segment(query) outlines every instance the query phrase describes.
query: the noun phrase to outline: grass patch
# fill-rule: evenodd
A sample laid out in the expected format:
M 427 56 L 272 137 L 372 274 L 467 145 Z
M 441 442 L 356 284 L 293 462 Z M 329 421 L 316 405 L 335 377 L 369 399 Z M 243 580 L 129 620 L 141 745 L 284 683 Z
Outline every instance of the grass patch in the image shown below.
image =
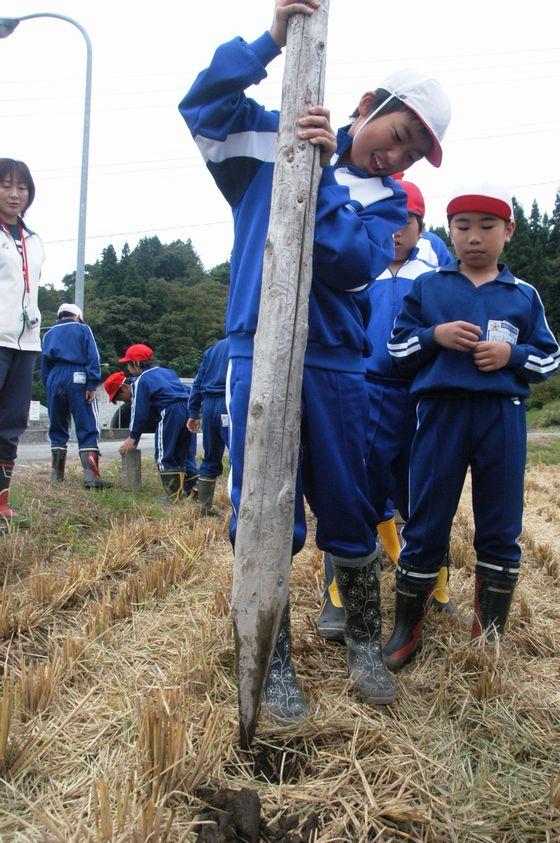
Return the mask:
M 560 437 L 551 437 L 534 438 L 528 441 L 527 461 L 529 465 L 543 464 L 552 466 L 560 464 Z

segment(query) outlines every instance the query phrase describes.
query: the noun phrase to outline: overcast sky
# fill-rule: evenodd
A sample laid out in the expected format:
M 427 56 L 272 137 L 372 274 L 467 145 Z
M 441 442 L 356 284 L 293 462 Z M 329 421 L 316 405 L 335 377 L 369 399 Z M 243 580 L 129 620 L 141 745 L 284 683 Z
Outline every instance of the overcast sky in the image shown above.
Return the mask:
M 427 223 L 444 224 L 445 195 L 467 174 L 505 182 L 527 208 L 535 197 L 543 210 L 551 211 L 560 178 L 560 120 L 558 90 L 560 82 L 559 14 L 557 5 L 543 0 L 508 4 L 477 0 L 466 3 L 403 1 L 383 4 L 369 0 L 331 0 L 325 104 L 331 109 L 333 126 L 343 125 L 364 91 L 374 89 L 389 72 L 405 65 L 428 70 L 441 80 L 452 99 L 453 117 L 444 144 L 444 160 L 440 171 L 421 161 L 406 173 L 426 195 Z M 198 72 L 207 65 L 216 46 L 238 34 L 250 41 L 270 26 L 273 0 L 228 0 L 145 3 L 141 0 L 3 1 L 0 6 L 1 17 L 51 11 L 74 17 L 87 29 L 93 44 L 93 92 L 86 261 L 92 263 L 111 242 L 119 252 L 126 240 L 132 248 L 142 236 L 157 234 L 163 242 L 190 237 L 206 268 L 228 259 L 232 236 L 229 210 L 205 168 L 176 107 Z M 40 19 L 24 21 L 10 37 L 0 41 L 0 93 L 2 122 L 0 155 L 26 160 L 34 175 L 38 193 L 27 220 L 48 245 L 43 281 L 56 283 L 75 267 L 86 45 L 77 29 L 62 21 Z M 252 94 L 268 107 L 279 107 L 283 59 L 272 63 L 268 77 Z

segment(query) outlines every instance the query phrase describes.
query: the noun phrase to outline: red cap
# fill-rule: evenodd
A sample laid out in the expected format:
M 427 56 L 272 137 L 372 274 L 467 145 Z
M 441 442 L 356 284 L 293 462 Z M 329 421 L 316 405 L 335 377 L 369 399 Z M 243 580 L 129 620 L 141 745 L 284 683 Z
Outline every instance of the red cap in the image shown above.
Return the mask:
M 125 381 L 126 377 L 125 372 L 119 371 L 108 376 L 106 380 L 103 383 L 104 388 L 107 393 L 109 400 L 114 403 L 115 396 Z
M 119 359 L 119 362 L 136 362 L 148 360 L 153 357 L 153 350 L 146 345 L 138 343 L 130 346 L 126 351 L 124 357 Z
M 486 214 L 500 218 L 506 221 L 514 218 L 514 210 L 511 196 L 505 185 L 485 182 L 475 182 L 464 185 L 456 189 L 449 202 L 446 209 L 448 218 L 458 213 L 474 212 Z
M 400 183 L 406 193 L 407 199 L 407 211 L 418 216 L 423 219 L 425 214 L 425 204 L 423 196 L 419 188 L 414 184 L 412 182 L 401 180 Z

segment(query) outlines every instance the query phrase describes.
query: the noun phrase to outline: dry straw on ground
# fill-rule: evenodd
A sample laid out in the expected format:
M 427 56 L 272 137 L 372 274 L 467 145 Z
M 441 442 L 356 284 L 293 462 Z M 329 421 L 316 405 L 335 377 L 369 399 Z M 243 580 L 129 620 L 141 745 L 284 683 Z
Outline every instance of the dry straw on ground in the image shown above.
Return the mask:
M 292 841 L 436 841 L 494 843 L 560 840 L 560 613 L 558 505 L 560 500 L 560 468 L 541 466 L 528 471 L 524 574 L 517 592 L 508 635 L 496 654 L 468 643 L 474 564 L 471 521 L 466 500 L 454 527 L 452 590 L 460 618 L 431 618 L 425 649 L 416 663 L 398 675 L 399 701 L 390 709 L 369 709 L 357 703 L 347 685 L 343 649 L 326 645 L 315 636 L 313 624 L 321 589 L 321 558 L 311 541 L 294 566 L 292 578 L 295 660 L 313 712 L 310 720 L 293 731 L 260 723 L 254 754 L 241 753 L 236 742 L 237 714 L 229 598 L 231 559 L 225 521 L 197 520 L 190 505 L 161 514 L 140 505 L 109 520 L 103 496 L 84 493 L 73 479 L 29 505 L 35 522 L 32 533 L 11 536 L 0 549 L 5 577 L 0 613 L 4 675 L 0 709 L 0 839 L 7 841 L 102 841 L 109 843 L 245 839 L 216 833 L 218 825 L 231 829 L 223 810 L 204 811 L 217 790 L 251 788 L 260 796 L 263 819 L 259 839 Z M 387 632 L 393 597 L 392 574 L 382 574 Z M 68 525 L 67 537 L 51 523 L 54 508 Z M 77 507 L 82 513 L 82 527 L 70 515 Z

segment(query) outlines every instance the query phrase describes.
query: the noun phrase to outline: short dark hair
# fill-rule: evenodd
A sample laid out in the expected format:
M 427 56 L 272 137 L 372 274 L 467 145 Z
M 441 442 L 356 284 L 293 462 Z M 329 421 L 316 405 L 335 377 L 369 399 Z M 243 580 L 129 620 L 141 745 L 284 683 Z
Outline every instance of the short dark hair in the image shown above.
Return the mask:
M 424 230 L 425 226 L 423 218 L 417 214 L 410 212 L 409 213 L 409 217 L 414 217 L 416 220 L 418 224 L 418 228 L 420 235 Z
M 58 315 L 59 320 L 60 319 L 65 318 L 75 317 L 77 314 L 67 311 L 61 311 Z
M 33 202 L 35 195 L 35 186 L 28 166 L 23 162 L 8 158 L 0 158 L 0 181 L 8 178 L 21 180 L 27 185 L 28 191 L 28 200 L 26 206 L 23 210 L 21 216 L 23 216 Z
M 404 101 L 393 95 L 385 89 L 379 88 L 373 92 L 373 98 L 371 107 L 367 113 L 370 114 L 379 107 L 382 103 L 386 102 L 375 117 L 397 112 L 403 112 L 407 113 L 411 120 L 417 121 L 422 128 L 426 136 L 433 140 L 430 133 L 411 108 L 406 105 Z M 354 112 L 349 116 L 355 120 L 359 115 L 359 110 L 357 107 Z

